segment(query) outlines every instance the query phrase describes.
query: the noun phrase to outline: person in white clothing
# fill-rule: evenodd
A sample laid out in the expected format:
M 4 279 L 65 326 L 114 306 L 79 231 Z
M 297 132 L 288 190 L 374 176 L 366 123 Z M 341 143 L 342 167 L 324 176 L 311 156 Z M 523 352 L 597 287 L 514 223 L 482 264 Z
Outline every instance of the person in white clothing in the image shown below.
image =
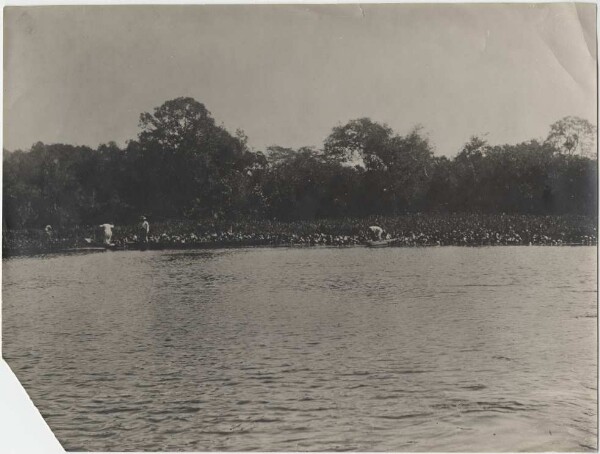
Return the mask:
M 45 229 L 44 229 L 47 239 L 51 239 L 52 238 L 53 230 L 51 225 L 46 225 Z
M 382 240 L 382 238 L 384 231 L 381 227 L 377 226 L 371 226 L 367 229 L 369 229 L 371 236 L 373 240 Z
M 142 216 L 141 218 L 142 222 L 140 226 L 140 239 L 143 243 L 147 243 L 148 241 L 149 228 L 149 224 L 146 217 Z
M 104 244 L 109 245 L 111 244 L 112 236 L 112 230 L 115 226 L 112 224 L 106 223 L 104 224 L 99 225 L 101 226 L 99 227 L 103 229 L 104 237 Z

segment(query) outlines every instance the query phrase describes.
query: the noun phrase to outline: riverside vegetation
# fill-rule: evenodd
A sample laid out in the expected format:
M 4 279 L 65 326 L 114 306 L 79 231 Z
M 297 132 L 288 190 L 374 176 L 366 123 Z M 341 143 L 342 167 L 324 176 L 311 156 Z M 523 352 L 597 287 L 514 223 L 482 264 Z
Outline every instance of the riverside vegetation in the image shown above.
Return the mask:
M 371 217 L 363 219 L 344 219 L 286 222 L 262 220 L 239 220 L 234 223 L 217 222 L 169 221 L 155 224 L 144 248 L 153 249 L 176 249 L 249 246 L 350 246 L 363 244 L 368 240 L 367 227 L 374 223 L 382 226 L 394 240 L 392 246 L 438 246 L 559 245 L 597 245 L 597 233 L 595 221 L 591 217 L 570 215 L 558 216 L 467 214 L 408 214 L 392 217 Z M 101 233 L 97 228 L 75 227 L 53 233 L 49 238 L 44 231 L 35 230 L 5 231 L 3 239 L 3 256 L 43 253 L 68 249 L 102 245 Z M 125 249 L 135 249 L 139 247 L 136 239 L 138 231 L 137 225 L 115 227 L 113 239 L 115 247 Z
M 490 145 L 480 137 L 471 137 L 452 159 L 434 154 L 434 147 L 420 126 L 402 136 L 387 126 L 363 117 L 335 127 L 320 148 L 306 147 L 295 149 L 274 146 L 262 151 L 251 150 L 242 130 L 232 134 L 217 124 L 203 104 L 190 98 L 176 98 L 140 116 L 140 135 L 122 148 L 112 142 L 96 147 L 36 143 L 30 150 L 4 151 L 3 250 L 6 255 L 30 251 L 48 251 L 93 244 L 97 235 L 94 226 L 107 222 L 116 224 L 113 240 L 124 246 L 132 243 L 140 214 L 148 216 L 152 224 L 148 247 L 184 247 L 218 245 L 350 245 L 364 242 L 366 226 L 377 223 L 402 245 L 595 244 L 596 240 L 597 196 L 597 167 L 594 126 L 582 119 L 568 116 L 551 125 L 547 138 L 509 145 Z M 42 233 L 44 225 L 53 225 L 52 238 Z

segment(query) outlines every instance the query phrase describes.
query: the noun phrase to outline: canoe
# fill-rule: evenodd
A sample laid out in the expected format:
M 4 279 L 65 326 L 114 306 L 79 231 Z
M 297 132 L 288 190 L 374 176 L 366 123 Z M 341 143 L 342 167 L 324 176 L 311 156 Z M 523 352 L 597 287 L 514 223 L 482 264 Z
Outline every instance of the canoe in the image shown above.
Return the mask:
M 113 251 L 136 250 L 145 250 L 147 249 L 147 245 L 143 245 L 138 243 L 127 243 L 129 244 L 119 245 L 107 245 L 105 249 Z
M 65 253 L 69 253 L 90 252 L 102 252 L 106 251 L 106 247 L 82 247 L 78 248 L 71 248 L 61 249 L 54 252 Z
M 397 239 L 386 239 L 388 240 L 371 241 L 367 241 L 366 244 L 367 247 L 376 248 L 387 247 L 392 245 L 396 240 Z

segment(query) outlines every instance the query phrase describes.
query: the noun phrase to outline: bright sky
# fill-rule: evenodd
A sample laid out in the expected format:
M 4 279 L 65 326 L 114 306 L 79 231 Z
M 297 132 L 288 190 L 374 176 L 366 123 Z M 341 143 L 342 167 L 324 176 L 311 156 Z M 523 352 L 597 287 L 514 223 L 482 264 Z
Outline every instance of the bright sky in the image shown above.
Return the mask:
M 596 124 L 596 31 L 595 4 L 567 4 L 360 5 L 277 6 L 271 5 L 235 6 L 23 7 L 5 8 L 4 149 L 27 149 L 37 141 L 95 146 L 113 140 L 121 145 L 137 136 L 139 115 L 170 99 L 188 95 L 205 104 L 217 121 L 233 133 L 238 127 L 245 131 L 252 147 L 259 151 L 270 145 L 297 147 L 307 145 L 320 146 L 332 127 L 363 116 L 388 124 L 399 133 L 406 133 L 417 124 L 422 124 L 436 147 L 436 154 L 454 155 L 472 134 L 486 134 L 490 143 L 511 143 L 546 136 L 550 124 L 564 116 L 576 114 Z

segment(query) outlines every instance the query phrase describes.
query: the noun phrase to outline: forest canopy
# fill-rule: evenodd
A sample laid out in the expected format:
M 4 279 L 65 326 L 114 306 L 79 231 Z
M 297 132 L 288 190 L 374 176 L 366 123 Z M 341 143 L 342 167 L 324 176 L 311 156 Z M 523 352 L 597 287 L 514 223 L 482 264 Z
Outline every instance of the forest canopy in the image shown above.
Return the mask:
M 129 223 L 144 214 L 155 219 L 235 219 L 243 217 L 288 220 L 394 215 L 409 212 L 458 212 L 597 215 L 596 128 L 585 119 L 566 117 L 552 124 L 545 140 L 534 139 L 516 144 L 490 145 L 481 137 L 473 136 L 452 159 L 435 155 L 433 146 L 421 127 L 417 127 L 403 136 L 386 125 L 364 117 L 334 127 L 320 148 L 305 147 L 296 149 L 274 146 L 262 151 L 251 150 L 246 135 L 238 130 L 233 134 L 218 124 L 203 104 L 191 98 L 178 98 L 166 102 L 149 113 L 141 113 L 139 136 L 122 148 L 111 142 L 93 147 L 36 143 L 29 149 L 3 153 L 4 228 L 37 228 L 47 224 L 66 226 L 106 222 Z

